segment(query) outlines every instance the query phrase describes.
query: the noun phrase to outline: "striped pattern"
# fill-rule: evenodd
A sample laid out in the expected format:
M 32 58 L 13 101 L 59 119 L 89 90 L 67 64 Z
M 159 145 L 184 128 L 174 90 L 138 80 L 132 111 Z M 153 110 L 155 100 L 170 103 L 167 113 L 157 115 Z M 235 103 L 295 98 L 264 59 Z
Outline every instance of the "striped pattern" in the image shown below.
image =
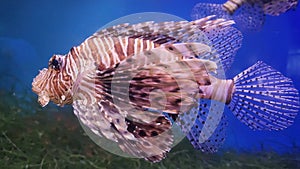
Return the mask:
M 93 36 L 100 38 L 107 36 L 113 37 L 124 36 L 133 38 L 137 38 L 146 40 L 150 40 L 157 44 L 168 44 L 179 43 L 196 42 L 205 44 L 212 47 L 212 53 L 218 53 L 219 60 L 222 64 L 225 71 L 229 69 L 233 61 L 235 55 L 237 51 L 241 46 L 242 40 L 242 34 L 236 28 L 230 27 L 235 23 L 231 20 L 227 20 L 222 18 L 216 20 L 214 14 L 209 16 L 207 15 L 201 17 L 196 18 L 195 21 L 187 22 L 188 21 L 174 22 L 164 22 L 160 23 L 148 22 L 136 24 L 135 25 L 123 24 L 119 25 L 96 32 Z M 211 59 L 210 57 L 205 59 Z
M 101 30 L 92 35 L 101 38 L 106 36 L 113 37 L 120 37 L 118 36 L 126 37 L 139 38 L 151 40 L 157 42 L 167 40 L 168 43 L 181 42 L 189 42 L 189 40 L 195 40 L 195 38 L 198 38 L 199 42 L 209 42 L 209 40 L 205 37 L 205 33 L 201 30 L 208 30 L 212 28 L 224 28 L 230 26 L 234 24 L 234 22 L 230 20 L 218 19 L 213 19 L 216 17 L 214 15 L 206 16 L 190 22 L 186 21 L 172 22 L 174 21 L 157 23 L 153 21 L 135 24 L 134 25 L 124 24 L 113 26 L 113 27 Z M 159 44 L 166 43 L 167 42 L 162 42 Z
M 271 67 L 260 61 L 255 64 L 238 75 L 233 79 L 235 84 L 235 91 L 232 97 L 232 100 L 229 105 L 229 108 L 237 118 L 251 128 L 258 130 L 282 130 L 293 124 L 293 122 L 298 113 L 300 107 L 298 90 L 294 86 L 292 80 L 284 76 L 279 72 Z
M 208 60 L 196 59 L 196 57 L 201 58 L 211 52 L 210 46 L 199 43 L 180 43 L 182 44 L 164 45 L 148 51 L 144 51 L 137 54 L 132 57 L 121 62 L 115 67 L 97 71 L 97 78 L 94 71 L 84 72 L 77 77 L 79 84 L 75 84 L 74 91 L 76 93 L 73 106 L 76 114 L 86 126 L 98 132 L 103 136 L 111 140 L 117 141 L 122 149 L 132 155 L 145 158 L 152 161 L 158 161 L 164 158 L 165 151 L 169 151 L 172 143 L 172 133 L 168 133 L 171 126 L 170 122 L 163 115 L 155 113 L 156 116 L 151 116 L 151 111 L 158 112 L 167 112 L 172 114 L 176 114 L 188 111 L 192 107 L 197 105 L 197 96 L 199 93 L 198 85 L 210 85 L 208 71 L 214 71 L 218 68 L 215 63 Z M 90 109 L 97 110 L 98 107 L 106 111 L 91 111 Z M 162 93 L 166 95 L 165 100 L 160 94 Z M 143 123 L 137 123 L 134 121 L 140 121 Z M 205 95 L 203 92 L 199 95 Z M 100 102 L 109 102 L 105 104 Z M 101 119 L 97 120 L 100 115 Z M 161 91 L 156 93 L 153 91 Z M 139 141 L 135 142 L 136 138 Z M 138 149 L 134 148 L 137 145 Z
M 98 136 L 103 136 L 118 143 L 119 147 L 125 152 L 136 157 L 141 157 L 154 162 L 162 160 L 171 148 L 173 137 L 170 120 L 159 112 L 166 112 L 176 119 L 177 115 L 195 108 L 198 104 L 198 98 L 203 98 L 215 100 L 228 104 L 233 113 L 244 123 L 257 129 L 281 129 L 291 124 L 299 108 L 299 99 L 298 92 L 293 86 L 291 81 L 266 65 L 259 63 L 231 80 L 220 80 L 208 73 L 218 71 L 218 67 L 223 64 L 222 59 L 228 56 L 227 51 L 218 59 L 218 53 L 225 48 L 217 45 L 223 45 L 230 50 L 232 46 L 238 46 L 239 38 L 232 38 L 230 28 L 224 32 L 222 28 L 229 26 L 233 23 L 222 19 L 210 21 L 206 18 L 191 22 L 165 22 L 160 24 L 144 23 L 133 25 L 127 29 L 120 27 L 105 30 L 90 37 L 80 45 L 71 49 L 69 53 L 63 56 L 55 55 L 49 60 L 49 69 L 43 69 L 33 82 L 33 91 L 39 95 L 39 101 L 43 107 L 50 101 L 60 105 L 73 103 L 74 112 L 83 124 L 90 128 Z M 199 140 L 197 133 L 191 133 L 189 139 L 195 139 L 199 147 L 205 147 L 213 152 L 220 144 L 212 145 L 206 140 Z M 267 79 L 265 84 L 272 89 L 272 93 L 266 92 L 253 90 L 253 86 L 246 84 L 258 82 L 257 78 L 262 80 Z M 221 145 L 224 139 L 217 134 L 214 136 L 213 129 L 208 129 L 212 135 Z M 217 124 L 214 120 L 221 121 L 212 115 L 212 120 L 205 122 Z M 154 93 L 153 90 L 162 91 L 167 96 L 162 98 L 161 92 Z M 219 41 L 229 42 L 233 39 L 238 43 L 220 43 Z M 205 36 L 205 32 L 212 39 L 212 43 Z M 279 94 L 275 93 L 277 89 L 283 87 Z M 206 116 L 202 117 L 197 120 L 203 120 Z M 229 38 L 224 41 L 223 36 Z M 278 98 L 277 102 L 271 100 Z M 226 63 L 232 63 L 228 59 Z M 181 127 L 186 129 L 185 124 Z M 216 47 L 217 51 L 212 47 Z
M 149 40 L 145 40 L 136 38 L 122 37 L 105 37 L 99 38 L 95 37 L 91 37 L 84 41 L 80 46 L 71 48 L 70 52 L 66 56 L 59 55 L 55 55 L 50 59 L 49 63 L 50 63 L 54 60 L 59 60 L 61 64 L 58 70 L 53 69 L 51 65 L 49 64 L 49 69 L 43 69 L 37 77 L 33 81 L 33 91 L 36 93 L 42 93 L 39 101 L 44 107 L 50 100 L 59 105 L 68 104 L 72 103 L 72 86 L 78 75 L 86 70 L 105 70 L 109 68 L 113 67 L 118 63 L 128 57 L 136 54 L 144 50 L 148 50 L 159 46 L 159 44 L 156 44 Z
M 41 93 L 38 102 L 43 106 L 47 105 L 50 100 L 59 105 L 70 104 L 72 103 L 72 87 L 73 81 L 72 83 L 72 78 L 68 73 L 64 71 L 65 65 L 66 64 L 61 64 L 63 65 L 60 65 L 58 70 L 52 69 L 54 68 L 45 69 L 41 70 L 38 76 L 34 78 L 32 85 L 33 86 L 32 90 L 36 93 Z M 49 63 L 50 63 L 54 60 L 58 60 L 62 63 L 65 58 L 64 56 L 60 55 L 55 55 L 50 59 Z M 51 65 L 48 66 L 51 67 Z
M 81 44 L 80 46 L 72 48 L 69 54 L 69 63 L 71 63 L 66 65 L 66 70 L 72 74 L 73 79 L 76 79 L 76 75 L 84 70 L 89 69 L 100 70 L 100 71 L 108 69 L 113 67 L 117 64 L 123 60 L 128 57 L 136 54 L 142 51 L 152 49 L 159 46 L 159 44 L 156 44 L 151 41 L 137 38 L 121 37 L 104 37 L 100 38 L 96 37 L 90 37 Z M 97 65 L 97 67 L 94 66 Z
M 223 7 L 231 14 L 233 14 L 242 4 L 243 6 L 243 2 L 244 3 L 248 0 L 229 0 L 223 4 Z
M 98 95 L 105 96 L 104 99 L 110 99 L 112 94 L 115 100 L 116 99 L 124 103 L 124 105 L 133 105 L 138 107 L 149 108 L 155 102 L 160 104 L 160 99 L 149 100 L 150 93 L 155 90 L 159 90 L 167 96 L 166 112 L 173 111 L 177 114 L 183 103 L 175 100 L 184 97 L 187 102 L 192 100 L 199 90 L 197 85 L 206 85 L 208 80 L 208 71 L 215 71 L 217 67 L 216 63 L 208 60 L 196 59 L 196 57 L 201 58 L 211 52 L 210 49 L 207 45 L 195 43 L 183 44 L 166 45 L 147 51 L 142 52 L 120 63 L 117 68 L 110 69 L 103 71 L 98 71 L 96 84 L 97 82 L 99 89 L 95 91 L 104 91 Z M 129 93 L 130 100 L 125 100 Z
M 231 26 L 234 22 L 221 19 L 212 20 L 213 16 L 209 16 L 192 22 L 183 21 L 179 22 L 169 22 L 157 23 L 149 22 L 132 25 L 125 24 L 120 25 L 97 32 L 86 40 L 79 46 L 71 48 L 70 52 L 66 56 L 54 55 L 50 60 L 50 62 L 59 58 L 61 64 L 58 71 L 51 66 L 47 69 L 43 70 L 45 77 L 41 75 L 37 76 L 33 82 L 33 91 L 40 95 L 40 103 L 44 106 L 51 100 L 60 105 L 72 103 L 72 86 L 78 75 L 85 71 L 86 69 L 97 70 L 105 70 L 113 67 L 121 61 L 128 57 L 140 52 L 144 50 L 148 50 L 164 44 L 183 42 L 203 42 L 204 44 L 211 45 L 204 32 L 208 32 L 213 35 L 216 30 L 219 37 L 219 38 L 228 32 L 218 31 Z M 222 59 L 226 60 L 226 68 L 230 66 L 231 61 L 230 52 L 223 52 L 218 62 L 222 62 Z M 223 42 L 225 41 L 232 44 L 222 43 L 221 45 L 231 49 L 236 47 L 231 42 L 230 36 L 227 40 L 222 39 Z M 224 48 L 219 48 L 218 38 L 214 37 L 213 45 L 220 50 Z M 212 51 L 214 54 L 216 51 Z
M 231 99 L 231 96 L 234 91 L 234 84 L 233 80 L 224 80 L 218 79 L 212 76 L 210 76 L 211 84 L 207 86 L 201 86 L 199 87 L 202 92 L 205 93 L 204 97 L 201 98 L 212 100 L 219 101 L 226 104 L 230 103 Z
M 206 3 L 199 3 L 194 6 L 192 10 L 191 15 L 192 19 L 198 19 L 206 16 L 213 15 L 219 18 L 223 18 L 229 20 L 234 20 L 240 30 L 245 31 L 257 31 L 261 30 L 263 25 L 265 21 L 265 15 L 277 16 L 290 10 L 291 9 L 296 8 L 297 4 L 298 4 L 298 0 L 227 0 L 224 4 Z
M 122 106 L 115 104 L 112 94 L 111 83 L 111 79 L 114 75 L 119 64 L 124 66 L 125 62 L 129 66 L 127 70 L 133 72 L 134 65 L 130 64 L 130 57 L 137 56 L 144 51 L 145 62 L 139 62 L 143 59 L 138 58 L 139 67 L 136 68 L 146 67 L 145 71 L 138 77 L 133 80 L 138 83 L 132 84 L 131 92 L 131 103 L 136 103 L 136 105 L 147 105 L 147 107 L 153 106 L 146 101 L 148 104 L 137 98 L 146 97 L 139 91 L 146 91 L 148 90 L 137 89 L 146 84 L 145 80 L 150 80 L 149 85 L 144 87 L 151 88 L 151 79 L 155 83 L 157 88 L 163 89 L 169 93 L 169 108 L 179 114 L 178 107 L 187 107 L 182 111 L 187 111 L 187 108 L 193 106 L 195 96 L 199 91 L 195 82 L 202 83 L 208 82 L 206 68 L 213 71 L 217 68 L 216 64 L 209 64 L 202 59 L 213 59 L 218 65 L 221 62 L 216 52 L 210 48 L 211 42 L 206 37 L 204 31 L 212 34 L 217 30 L 228 27 L 234 23 L 223 19 L 211 20 L 211 16 L 191 22 L 185 22 L 144 23 L 133 25 L 124 25 L 126 28 L 119 26 L 101 31 L 94 34 L 78 46 L 70 49 L 69 53 L 63 56 L 59 55 L 55 55 L 49 60 L 49 69 L 43 69 L 33 82 L 33 91 L 38 94 L 41 105 L 45 106 L 50 100 L 59 105 L 69 104 L 73 103 L 74 112 L 83 124 L 90 128 L 95 134 L 117 142 L 122 150 L 136 157 L 142 157 L 153 162 L 160 161 L 170 149 L 173 141 L 171 129 L 171 124 L 167 118 L 160 114 L 150 115 L 148 111 L 137 109 L 131 109 L 124 101 Z M 183 88 L 187 88 L 184 100 L 177 94 L 181 93 L 171 89 L 178 87 L 170 76 L 163 76 L 157 68 L 155 76 L 148 73 L 156 69 L 156 67 L 153 62 L 153 56 L 148 54 L 151 50 L 161 46 L 164 51 L 177 52 L 176 54 L 171 54 L 172 59 L 167 62 L 166 57 L 162 57 L 160 52 L 155 54 L 162 62 L 154 63 L 159 65 L 158 67 L 164 68 L 169 66 L 179 72 L 175 72 L 177 80 L 179 78 L 184 85 Z M 190 67 L 197 76 L 197 80 L 191 79 L 192 76 L 187 77 L 185 73 L 188 70 L 182 69 L 182 64 L 186 64 L 186 67 Z M 202 42 L 195 47 L 192 45 L 183 45 L 172 48 L 172 43 L 192 42 Z M 170 85 L 162 85 L 158 82 L 167 82 L 171 80 Z M 217 34 L 220 39 L 224 32 L 220 31 Z M 191 59 L 195 60 L 182 61 L 182 59 Z M 213 43 L 218 39 L 215 35 Z M 227 38 L 226 42 L 230 42 L 231 38 Z M 216 43 L 216 47 L 221 43 Z M 232 46 L 228 44 L 228 49 Z M 122 82 L 119 87 L 122 88 Z M 173 58 L 177 55 L 177 59 Z

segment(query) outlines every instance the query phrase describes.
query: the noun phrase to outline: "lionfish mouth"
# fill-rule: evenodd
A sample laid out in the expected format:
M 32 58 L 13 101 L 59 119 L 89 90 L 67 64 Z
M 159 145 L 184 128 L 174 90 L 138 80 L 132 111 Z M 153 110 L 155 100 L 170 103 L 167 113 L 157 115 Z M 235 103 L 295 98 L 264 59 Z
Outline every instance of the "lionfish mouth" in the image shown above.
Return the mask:
M 49 103 L 50 99 L 49 95 L 46 88 L 45 81 L 47 78 L 47 73 L 48 69 L 44 68 L 45 69 L 40 70 L 39 74 L 34 78 L 32 84 L 32 88 L 33 92 L 37 94 L 38 96 L 38 100 L 39 104 L 43 107 L 47 105 Z

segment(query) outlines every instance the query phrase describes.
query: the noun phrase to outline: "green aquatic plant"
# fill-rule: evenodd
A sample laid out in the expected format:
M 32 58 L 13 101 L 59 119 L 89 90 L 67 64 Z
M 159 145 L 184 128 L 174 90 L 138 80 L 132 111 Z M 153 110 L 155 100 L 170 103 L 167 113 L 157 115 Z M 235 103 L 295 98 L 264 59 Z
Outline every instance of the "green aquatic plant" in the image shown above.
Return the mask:
M 49 168 L 53 169 L 58 168 L 81 168 L 116 169 L 120 168 L 125 169 L 139 168 L 144 169 L 168 169 L 172 168 L 211 169 L 262 169 L 293 169 L 300 168 L 300 154 L 278 154 L 274 152 L 237 152 L 234 150 L 224 150 L 214 154 L 204 154 L 194 149 L 187 140 L 184 140 L 171 151 L 166 159 L 158 163 L 149 163 L 142 159 L 124 158 L 110 153 L 100 148 L 85 134 L 70 107 L 59 108 L 52 105 L 42 109 L 36 102 L 36 98 L 30 92 L 14 93 L 13 90 L 0 90 L 0 166 L 5 166 L 5 168 L 14 168 L 18 169 L 23 168 Z

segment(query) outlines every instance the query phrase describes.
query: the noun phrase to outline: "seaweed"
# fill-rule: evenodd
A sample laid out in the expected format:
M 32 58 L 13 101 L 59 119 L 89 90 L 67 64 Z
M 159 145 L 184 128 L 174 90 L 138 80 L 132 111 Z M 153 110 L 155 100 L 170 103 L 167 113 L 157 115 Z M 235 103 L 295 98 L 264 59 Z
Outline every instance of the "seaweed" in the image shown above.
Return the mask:
M 0 90 L 0 166 L 7 168 L 49 168 L 53 169 L 58 168 L 80 168 L 113 169 L 122 168 L 165 169 L 170 168 L 225 169 L 234 169 L 238 168 L 249 169 L 258 169 L 262 168 L 267 169 L 293 169 L 300 168 L 300 152 L 281 154 L 263 151 L 259 152 L 239 152 L 233 149 L 223 150 L 215 154 L 205 154 L 193 149 L 186 139 L 176 146 L 168 155 L 166 159 L 158 163 L 150 163 L 142 159 L 126 158 L 112 154 L 102 149 L 93 142 L 84 132 L 75 116 L 72 112 L 72 108 L 67 106 L 62 108 L 51 104 L 45 108 L 41 108 L 36 102 L 36 97 L 30 92 L 16 93 L 11 90 Z

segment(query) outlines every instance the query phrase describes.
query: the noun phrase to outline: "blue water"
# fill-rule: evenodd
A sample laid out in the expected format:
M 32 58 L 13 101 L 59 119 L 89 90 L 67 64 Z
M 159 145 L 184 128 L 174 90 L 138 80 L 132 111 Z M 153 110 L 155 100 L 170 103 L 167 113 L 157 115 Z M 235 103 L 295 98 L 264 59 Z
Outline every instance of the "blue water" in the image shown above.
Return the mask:
M 0 69 L 1 74 L 0 81 L 0 86 L 9 88 L 9 85 L 15 85 L 20 89 L 31 90 L 31 81 L 41 68 L 46 67 L 49 59 L 54 54 L 66 54 L 72 46 L 79 45 L 82 41 L 104 25 L 117 18 L 130 14 L 141 12 L 162 12 L 172 14 L 190 21 L 190 12 L 193 7 L 200 0 L 155 0 L 145 1 L 131 0 L 127 1 L 121 0 L 112 0 L 108 1 L 100 0 L 81 1 L 61 0 L 46 1 L 42 0 L 38 1 L 30 0 L 25 1 L 9 0 L 11 1 L 0 1 L 0 58 L 1 56 Z M 295 11 L 290 11 L 277 17 L 266 16 L 266 21 L 261 32 L 244 33 L 244 38 L 242 47 L 238 52 L 234 63 L 228 73 L 228 78 L 233 77 L 240 72 L 253 64 L 258 60 L 262 60 L 292 79 L 297 89 L 300 91 L 300 8 Z M 234 148 L 238 150 L 249 150 L 274 149 L 280 152 L 289 152 L 294 151 L 295 145 L 300 147 L 300 114 L 296 119 L 294 124 L 284 131 L 274 132 L 253 131 L 241 123 L 226 109 L 229 119 L 229 127 L 224 148 Z

